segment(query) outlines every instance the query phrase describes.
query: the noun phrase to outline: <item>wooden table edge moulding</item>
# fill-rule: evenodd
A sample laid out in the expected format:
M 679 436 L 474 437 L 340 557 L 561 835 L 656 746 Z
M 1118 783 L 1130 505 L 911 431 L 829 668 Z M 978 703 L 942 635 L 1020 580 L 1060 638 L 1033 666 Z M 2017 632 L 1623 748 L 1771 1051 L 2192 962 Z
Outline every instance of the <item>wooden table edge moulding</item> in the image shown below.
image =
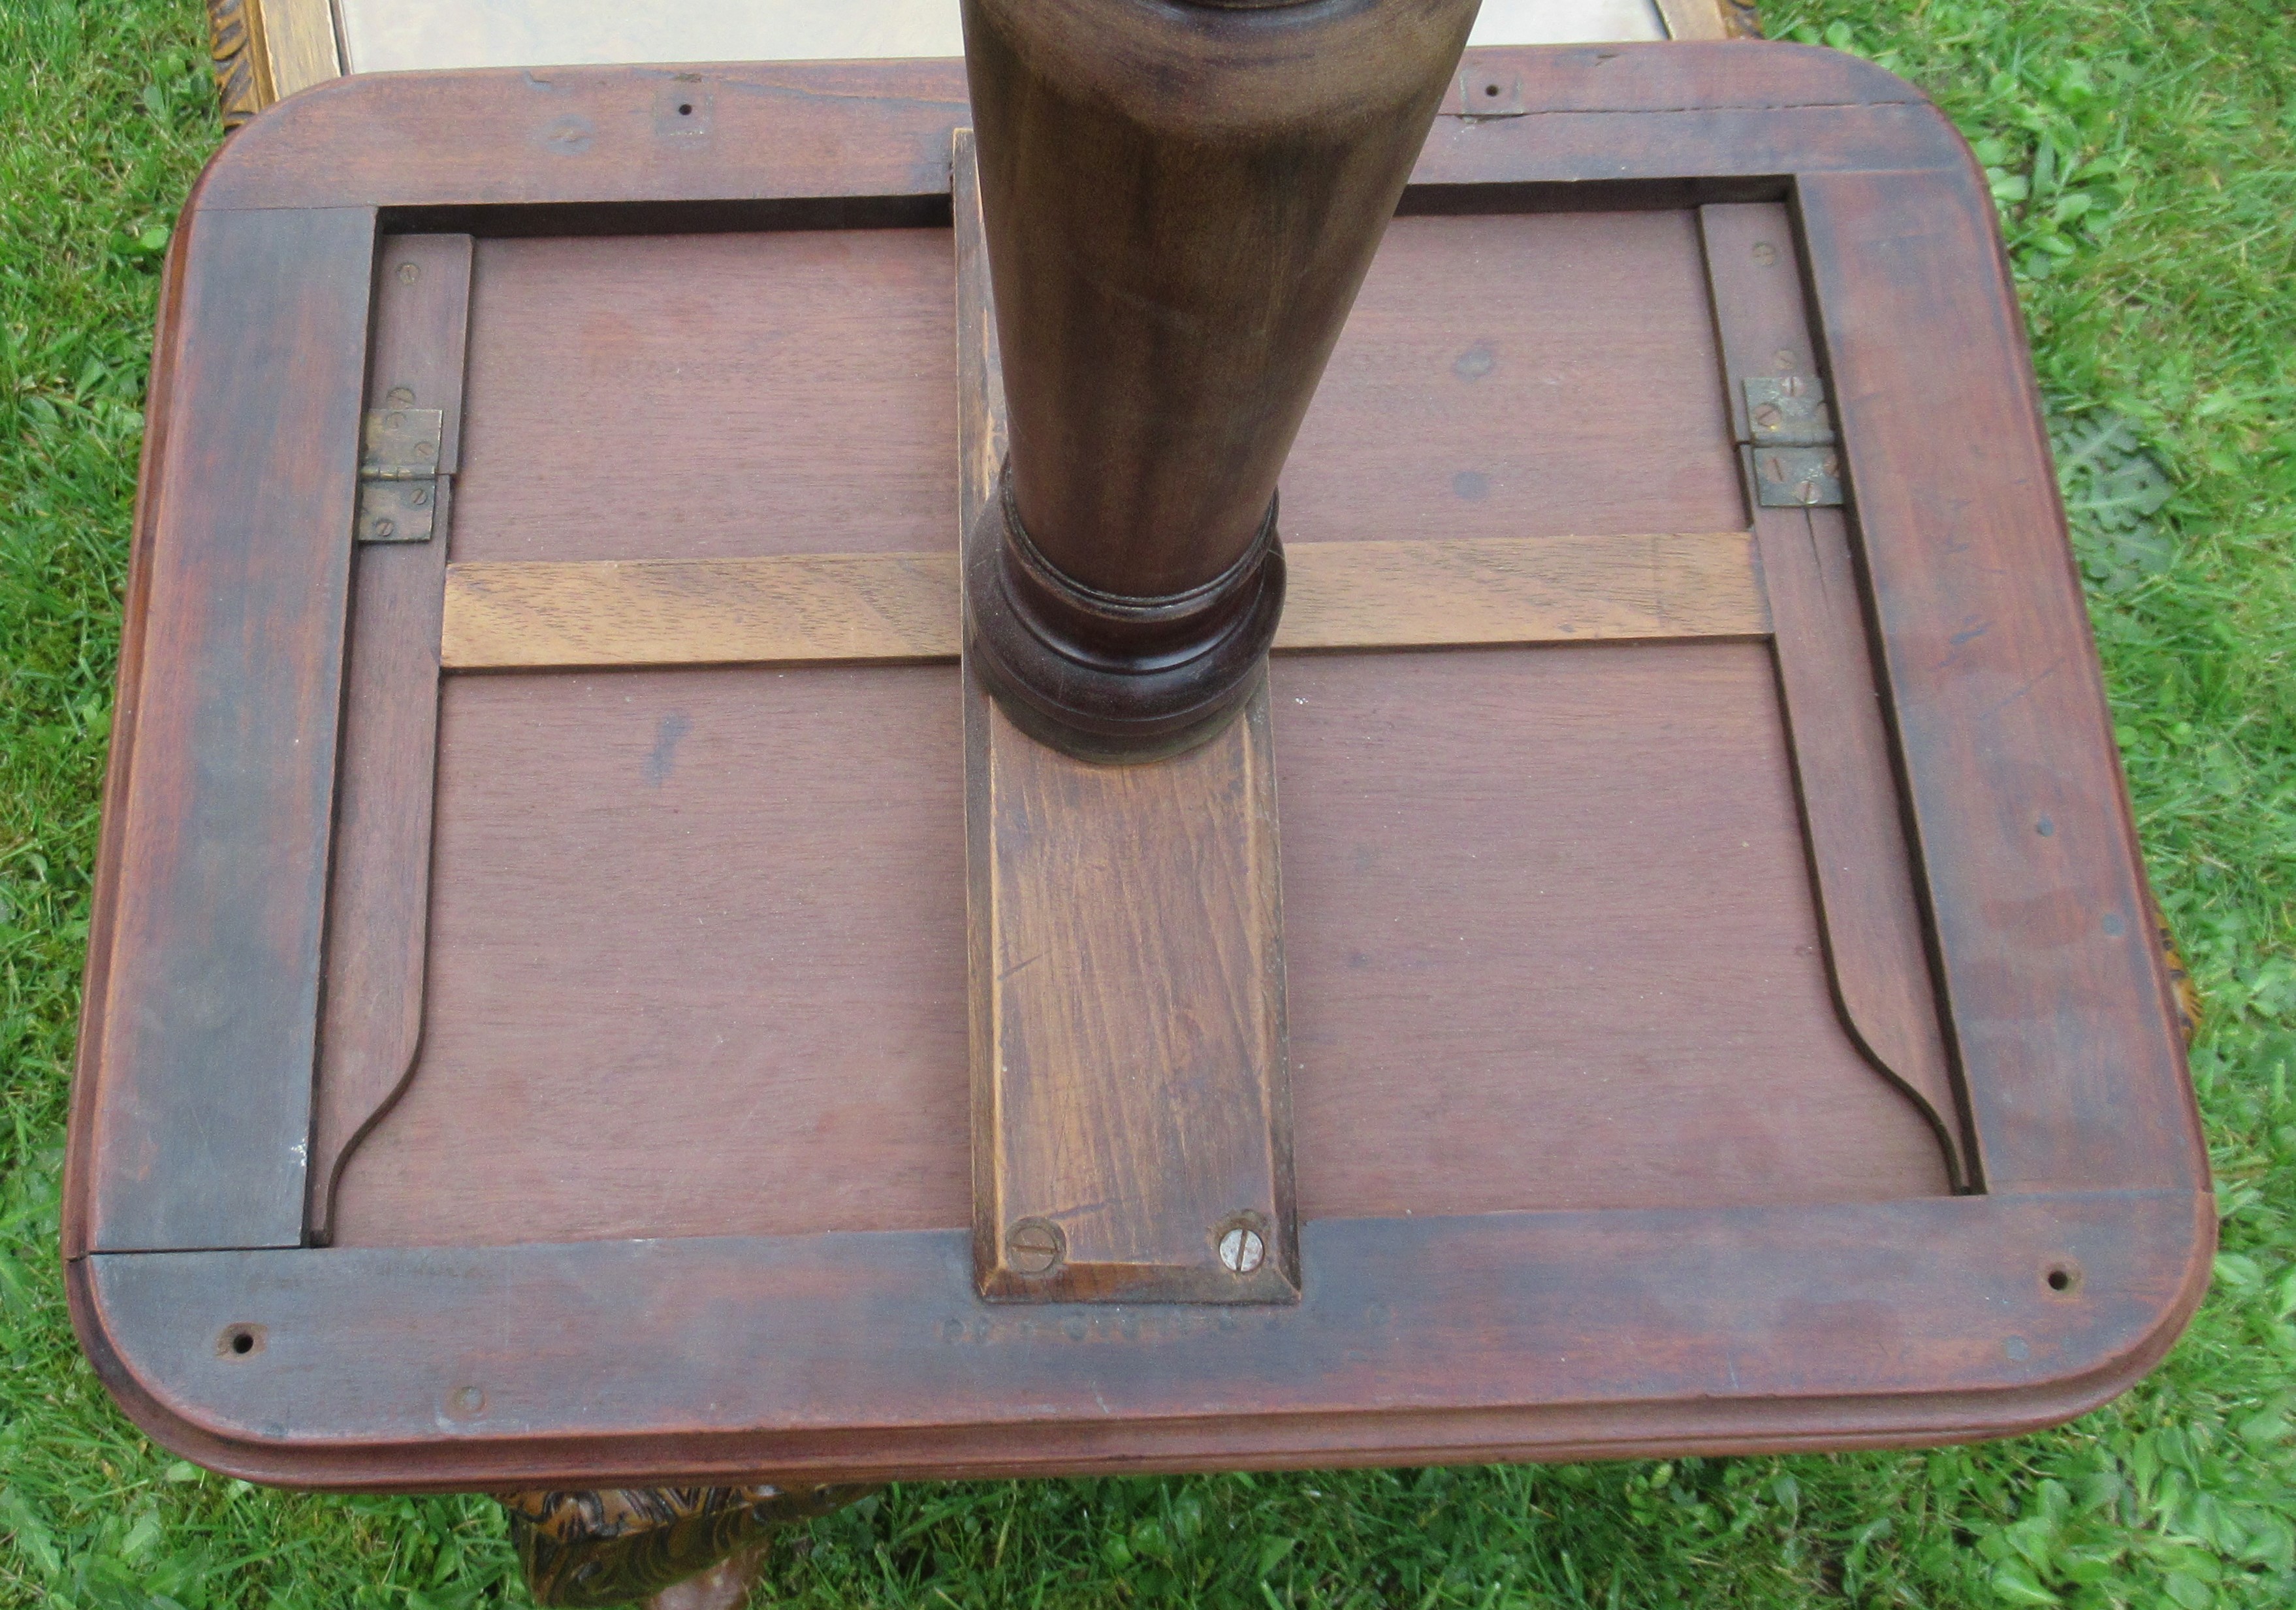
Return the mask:
M 693 573 L 668 628 L 644 575 L 460 573 L 436 545 L 352 540 L 414 510 L 369 409 L 427 419 L 441 529 L 452 483 L 471 237 L 956 226 L 969 500 L 983 501 L 994 399 L 962 134 L 972 123 L 961 62 L 484 71 L 340 79 L 248 123 L 202 175 L 176 233 L 161 298 L 68 1158 L 63 1241 L 74 1325 L 107 1388 L 155 1441 L 215 1470 L 288 1486 L 413 1490 L 1177 1471 L 1907 1446 L 2002 1435 L 2065 1420 L 2122 1392 L 2162 1357 L 2204 1290 L 2216 1222 L 2200 1129 L 2016 307 L 1985 181 L 1949 123 L 1907 85 L 1849 56 L 1791 45 L 1723 44 L 1470 51 L 1413 171 L 1401 212 L 1697 209 L 1752 530 L 1648 540 L 1627 565 L 1705 566 L 1725 602 L 1702 623 L 1652 605 L 1617 634 L 1785 642 L 1785 619 L 1830 620 L 1858 672 L 1871 640 L 1880 711 L 1843 717 L 1825 663 L 1777 659 L 1836 1006 L 1881 1071 L 1906 1030 L 1866 989 L 1858 846 L 1902 835 L 1940 1008 L 1947 1083 L 1908 1092 L 1936 1125 L 1956 1194 L 1886 1202 L 1315 1220 L 1287 1226 L 1283 1289 L 1245 1302 L 988 1300 L 966 1229 L 408 1247 L 325 1245 L 332 1170 L 359 1135 L 314 1130 L 325 934 L 373 803 L 345 795 L 352 745 L 398 745 L 420 761 L 375 840 L 414 844 L 417 955 L 439 682 L 495 665 L 953 661 L 955 558 Z M 1346 557 L 1292 548 L 1303 607 L 1275 649 L 1565 640 L 1574 616 L 1504 553 L 1429 563 L 1438 624 L 1383 628 Z M 397 676 L 428 689 L 389 730 L 346 726 L 355 567 L 361 597 L 402 589 Z M 531 653 L 487 605 L 603 588 L 592 636 Z M 809 637 L 803 610 L 758 612 L 757 597 L 794 586 L 893 599 L 866 628 Z M 1903 808 L 1846 810 L 1828 791 L 1829 756 L 1859 743 L 1885 757 Z M 1820 438 L 1772 431 L 1780 374 L 1831 402 Z M 1442 591 L 1443 563 L 1503 579 L 1485 620 Z M 1785 255 L 1799 284 L 1751 275 Z
M 381 0 L 207 0 L 212 59 L 223 121 L 232 128 L 286 96 L 341 76 L 373 71 L 717 57 L 776 60 L 935 56 L 949 52 L 947 28 L 918 33 L 912 18 L 887 16 L 854 47 L 855 33 L 813 15 L 737 5 L 731 0 L 690 0 L 675 13 L 635 17 L 623 8 L 554 5 L 550 0 L 463 0 L 447 28 L 439 4 L 415 13 Z M 1652 37 L 1692 41 L 1761 37 L 1752 0 L 1648 0 Z M 472 56 L 473 40 L 489 35 L 486 21 L 497 21 L 536 53 L 509 59 Z M 1591 34 L 1510 29 L 1503 27 L 1486 45 L 1584 42 Z M 390 48 L 371 54 L 361 29 L 390 29 Z M 952 0 L 943 9 L 943 24 L 955 21 Z M 881 14 L 895 9 L 884 0 L 874 0 Z

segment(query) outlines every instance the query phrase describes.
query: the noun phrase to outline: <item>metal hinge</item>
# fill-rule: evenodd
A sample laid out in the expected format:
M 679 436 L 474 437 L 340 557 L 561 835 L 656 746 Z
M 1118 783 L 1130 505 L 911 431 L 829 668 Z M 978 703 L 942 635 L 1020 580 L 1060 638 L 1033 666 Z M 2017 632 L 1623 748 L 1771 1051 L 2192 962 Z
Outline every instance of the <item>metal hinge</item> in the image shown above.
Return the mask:
M 1750 376 L 1742 380 L 1758 503 L 1762 506 L 1828 506 L 1844 504 L 1837 439 L 1822 382 L 1806 375 Z
M 444 411 L 395 406 L 368 412 L 365 416 L 355 537 L 360 542 L 421 542 L 430 540 L 435 528 L 444 428 Z

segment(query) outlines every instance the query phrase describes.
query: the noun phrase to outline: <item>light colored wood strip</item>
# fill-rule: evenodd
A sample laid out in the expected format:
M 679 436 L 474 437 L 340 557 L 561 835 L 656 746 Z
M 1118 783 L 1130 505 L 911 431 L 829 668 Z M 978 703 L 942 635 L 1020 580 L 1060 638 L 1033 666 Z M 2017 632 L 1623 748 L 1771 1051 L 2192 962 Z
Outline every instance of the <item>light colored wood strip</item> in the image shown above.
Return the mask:
M 1669 38 L 1676 40 L 1718 40 L 1732 37 L 1722 0 L 1655 0 Z
M 502 562 L 449 565 L 441 653 L 443 665 L 454 669 L 830 661 L 873 663 L 955 659 L 959 650 L 958 557 L 949 554 L 797 555 L 731 560 L 575 563 Z
M 449 669 L 824 661 L 906 662 L 955 659 L 961 623 L 955 554 L 801 554 L 727 560 L 611 562 L 482 562 L 447 567 L 441 661 Z M 1275 645 L 1278 652 L 1764 636 L 1771 627 L 1746 532 L 1301 544 L 1289 547 L 1290 593 Z
M 252 12 L 262 49 L 267 91 L 265 103 L 282 99 L 310 86 L 341 75 L 334 15 L 329 0 L 255 0 Z
M 1753 567 L 1751 539 L 1745 532 L 1301 544 L 1287 548 L 1290 573 L 1284 613 L 1275 645 L 1278 651 L 1521 644 L 1588 640 L 1762 636 L 1769 630 L 1767 609 Z

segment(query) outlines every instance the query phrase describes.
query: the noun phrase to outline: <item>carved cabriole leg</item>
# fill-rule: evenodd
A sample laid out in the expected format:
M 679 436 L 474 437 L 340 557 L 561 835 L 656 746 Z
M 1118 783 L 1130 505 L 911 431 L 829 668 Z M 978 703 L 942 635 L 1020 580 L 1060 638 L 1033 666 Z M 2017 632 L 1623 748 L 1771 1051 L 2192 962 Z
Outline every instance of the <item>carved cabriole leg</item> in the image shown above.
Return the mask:
M 650 1610 L 718 1610 L 747 1603 L 773 1532 L 786 1525 L 826 1514 L 876 1490 L 869 1485 L 749 1486 L 745 1487 L 616 1489 L 501 1494 L 529 1594 L 537 1604 L 555 1610 L 582 1610 L 644 1599 Z
M 260 53 L 256 47 L 250 23 L 250 0 L 209 0 L 212 63 L 217 84 L 219 118 L 226 130 L 239 127 L 272 99 L 263 80 Z

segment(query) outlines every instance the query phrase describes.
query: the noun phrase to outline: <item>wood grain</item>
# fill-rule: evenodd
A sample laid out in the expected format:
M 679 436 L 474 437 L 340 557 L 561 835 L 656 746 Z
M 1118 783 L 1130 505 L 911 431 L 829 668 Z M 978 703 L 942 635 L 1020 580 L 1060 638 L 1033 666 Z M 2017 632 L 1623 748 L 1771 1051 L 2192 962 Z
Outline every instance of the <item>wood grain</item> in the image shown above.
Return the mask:
M 1426 647 L 1763 636 L 1769 630 L 1768 612 L 1743 532 L 1625 536 L 1471 538 L 1301 545 L 1291 550 L 1292 581 L 1278 650 Z
M 1292 1148 L 1275 777 L 1264 674 L 1229 727 L 1190 752 L 1149 764 L 1109 768 L 1075 760 L 1018 731 L 981 685 L 968 641 L 963 677 L 974 1261 L 981 1292 L 993 1299 L 1242 1302 L 1296 1302 L 1300 1278 Z M 959 504 L 966 543 L 1002 542 L 1002 527 L 979 522 L 1008 427 L 999 322 L 991 316 L 989 267 L 971 139 L 960 133 L 955 146 Z
M 1144 761 L 1207 740 L 1234 718 L 1259 681 L 1284 601 L 1277 477 L 1464 46 L 1480 0 L 1342 0 L 1317 6 L 1218 4 L 1109 7 L 1084 0 L 962 0 L 979 195 L 955 195 L 958 232 L 981 220 L 1004 362 L 1009 442 L 999 491 L 977 517 L 995 531 L 967 542 L 967 671 L 1030 734 L 1077 755 Z
M 2191 1087 L 2079 583 L 2067 538 L 2035 385 L 1989 201 L 1967 173 L 1810 177 L 1800 190 L 1802 223 L 1894 715 L 1944 980 L 1987 1182 L 1997 1192 L 2067 1188 L 2087 1181 L 2199 1188 L 2208 1178 Z
M 937 1228 L 969 1225 L 962 705 L 954 666 L 449 676 L 444 692 L 428 1028 L 415 1079 L 343 1172 L 336 1242 L 384 1246 Z M 1832 1001 L 1770 658 L 1759 642 L 1279 657 L 1273 667 L 1299 1192 L 1307 1217 L 1644 1205 L 1693 1206 L 1884 1198 L 1950 1189 L 1929 1127 L 1864 1061 Z
M 282 100 L 315 85 L 335 78 L 342 73 L 333 10 L 329 0 L 248 0 L 263 54 L 265 101 Z
M 91 1257 L 70 1268 L 73 1308 L 104 1380 L 163 1444 L 226 1471 L 309 1485 L 494 1488 L 779 1473 L 788 1479 L 1021 1474 L 1719 1453 L 1961 1441 L 2047 1425 L 2103 1401 L 2156 1362 L 2204 1290 L 2214 1217 L 2206 1197 L 2166 1190 L 1761 1209 L 1489 1215 L 1308 1223 L 1303 1302 L 1250 1312 L 1154 1306 L 991 1307 L 975 1294 L 965 1233 L 644 1241 L 582 1245 Z M 226 1327 L 263 1325 L 267 1345 L 244 1359 L 217 1350 Z M 2050 1269 L 2079 1269 L 2076 1290 L 2053 1293 Z
M 1305 1301 L 1252 1312 L 982 1306 L 969 1262 L 958 683 L 947 667 L 688 669 L 449 678 L 444 692 L 430 1031 L 415 1082 L 345 1172 L 337 1248 L 106 1253 L 104 1204 L 300 1215 L 300 1181 L 276 1192 L 277 1127 L 313 1070 L 259 1031 L 317 971 L 316 904 L 332 801 L 304 746 L 343 638 L 327 579 L 348 516 L 355 413 L 371 237 L 325 215 L 384 200 L 513 232 L 627 230 L 935 221 L 961 99 L 944 67 L 706 75 L 718 120 L 706 141 L 655 130 L 659 74 L 351 80 L 313 92 L 234 136 L 178 231 L 135 559 L 83 1050 L 65 1196 L 74 1322 L 110 1391 L 169 1446 L 250 1476 L 395 1488 L 762 1473 L 996 1474 L 1865 1446 L 1994 1434 L 2079 1413 L 2157 1359 L 2199 1296 L 2214 1230 L 2197 1126 L 2149 941 L 2112 930 L 2142 887 L 1986 193 L 1948 125 L 1901 84 L 1829 53 L 1693 45 L 1496 56 L 1552 113 L 1439 122 L 1390 243 L 1496 206 L 1529 237 L 1556 209 L 1793 199 L 1842 424 L 1889 702 L 1992 1195 L 1948 1198 L 1935 1143 L 1860 1055 L 1830 1000 L 1768 648 L 1723 641 L 1280 658 L 1271 708 L 1279 732 Z M 581 501 L 650 471 L 607 408 L 555 524 L 496 557 L 733 557 L 814 550 L 948 551 L 950 419 L 873 462 L 893 488 L 914 465 L 948 490 L 918 503 L 922 539 L 687 519 L 673 496 L 586 526 Z M 1730 496 L 1726 514 L 1619 521 L 1569 499 L 1503 530 L 1359 526 L 1363 540 L 1729 528 L 1740 520 L 1710 340 L 1682 404 L 1695 456 L 1598 497 Z M 632 300 L 680 345 L 630 344 L 595 379 L 654 409 L 712 356 L 672 274 Z M 872 407 L 950 407 L 947 282 L 938 313 L 910 324 L 920 366 L 874 387 Z M 1660 374 L 1628 340 L 1578 383 L 1624 408 Z M 1447 310 L 1430 326 L 1436 372 L 1387 397 L 1431 396 L 1474 339 Z M 1570 219 L 1611 243 L 1596 278 L 1635 268 L 1626 241 L 1687 224 Z M 258 1368 L 233 1376 L 216 1340 L 234 1322 L 268 1327 Z M 224 228 L 235 236 L 261 274 L 209 276 Z M 857 259 L 900 253 L 899 232 L 855 229 Z M 1538 333 L 1506 281 L 1490 314 Z
M 849 220 L 946 218 L 951 133 L 971 122 L 961 62 L 899 62 L 454 71 L 410 78 L 364 74 L 335 81 L 234 136 L 232 160 L 209 176 L 203 202 L 211 207 L 369 205 L 445 209 L 472 207 L 546 207 L 550 227 L 596 233 L 569 208 L 598 204 L 643 206 L 656 218 L 726 221 L 787 217 L 793 203 L 841 211 Z M 1571 185 L 1578 197 L 1549 197 L 1546 209 L 1574 209 L 1603 187 L 1639 181 L 1681 185 L 1685 201 L 1776 197 L 1779 174 L 1874 169 L 1959 169 L 1965 149 L 1950 124 L 1904 81 L 1848 53 L 1781 43 L 1730 42 L 1471 50 L 1464 67 L 1521 83 L 1522 101 L 1539 114 L 1495 119 L 1439 114 L 1411 179 L 1417 186 Z M 654 112 L 676 71 L 694 71 L 713 111 L 706 136 Z M 1696 194 L 1701 185 L 1731 186 L 1734 197 Z
M 1866 1064 L 1833 1007 L 1767 645 L 1710 643 L 1277 659 L 1272 675 L 1284 839 L 1284 896 L 1300 1211 L 1305 1218 L 1575 1207 L 1866 1200 L 1944 1193 L 1950 1183 L 1930 1126 Z
M 415 1076 L 342 1172 L 333 1230 L 339 1246 L 956 1227 L 969 1223 L 962 722 L 955 666 L 916 669 L 711 669 L 447 678 L 443 687 L 426 1026 Z
M 961 634 L 955 560 L 951 555 L 921 554 L 783 555 L 730 560 L 463 563 L 447 569 L 441 655 L 450 670 L 724 663 L 920 663 L 955 659 Z M 1296 545 L 1288 550 L 1291 592 L 1276 651 L 1764 636 L 1770 623 L 1746 532 L 1641 536 L 1464 538 Z
M 156 449 L 139 651 L 123 660 L 135 754 L 109 871 L 119 891 L 92 948 L 106 949 L 86 1182 L 86 1244 L 110 1250 L 300 1244 L 323 924 L 374 215 L 348 209 L 192 217 L 184 257 L 180 339 L 163 417 L 169 439 Z M 309 393 L 279 384 L 291 372 Z
M 174 230 L 163 260 L 121 618 L 121 636 L 97 842 L 99 873 L 119 865 L 130 788 L 151 593 L 152 547 L 179 349 L 183 341 L 184 228 Z M 86 1252 L 94 1187 L 98 1097 L 119 888 L 117 875 L 98 875 L 91 891 L 88 945 L 82 982 L 82 1004 L 70 1100 L 65 1176 L 60 1207 L 61 1247 L 68 1261 Z
M 475 269 L 465 464 L 456 489 L 456 561 L 730 558 L 803 552 L 955 552 L 948 518 L 955 501 L 953 251 L 947 230 L 887 229 L 480 242 Z
M 883 229 L 480 242 L 476 273 L 467 462 L 457 488 L 456 562 L 755 558 L 797 553 L 955 553 L 954 256 L 947 230 Z M 1287 544 L 1744 530 L 1746 521 L 1694 212 L 1406 217 L 1389 228 L 1289 459 L 1283 509 Z
M 955 661 L 960 648 L 961 614 L 956 558 L 951 554 L 801 554 L 717 560 L 468 563 L 449 566 L 446 579 L 441 653 L 453 669 L 801 662 L 907 663 Z
M 452 473 L 457 469 L 472 247 L 468 235 L 385 235 L 377 256 L 374 332 L 366 374 L 365 406 L 438 408 L 444 414 L 433 536 L 427 543 L 361 543 L 355 550 L 316 1086 L 312 1117 L 308 1232 L 321 1244 L 329 1237 L 336 1179 L 342 1159 L 390 1106 L 412 1074 L 422 1033 L 437 737 L 442 585 L 452 525 Z
M 1300 1276 L 1294 1210 L 1275 767 L 1264 684 L 1222 733 L 1180 756 L 1119 768 L 1077 760 L 1021 733 L 974 682 L 965 686 L 970 955 L 974 1029 L 972 1130 L 976 1262 L 985 1295 L 1004 1300 L 1270 1303 L 1296 1301 Z M 1233 1272 L 1220 1261 L 1219 1242 L 1230 1230 L 1250 1236 L 1248 1267 Z
M 1903 824 L 1904 804 L 1866 620 L 1866 588 L 1849 546 L 1847 524 L 1841 511 L 1753 508 L 1765 587 L 1778 623 L 1774 645 L 1833 988 L 1849 1029 L 1886 1075 L 1902 1085 L 1935 1127 L 1957 1184 L 1972 1186 L 1978 1178 L 1925 940 L 1921 869 L 1914 864 Z M 1702 209 L 1702 222 L 1723 352 L 1723 383 L 1730 394 L 1739 441 L 1753 442 L 1744 405 L 1744 379 L 1788 372 L 1817 377 L 1820 356 L 1809 328 L 1792 218 L 1782 203 Z

